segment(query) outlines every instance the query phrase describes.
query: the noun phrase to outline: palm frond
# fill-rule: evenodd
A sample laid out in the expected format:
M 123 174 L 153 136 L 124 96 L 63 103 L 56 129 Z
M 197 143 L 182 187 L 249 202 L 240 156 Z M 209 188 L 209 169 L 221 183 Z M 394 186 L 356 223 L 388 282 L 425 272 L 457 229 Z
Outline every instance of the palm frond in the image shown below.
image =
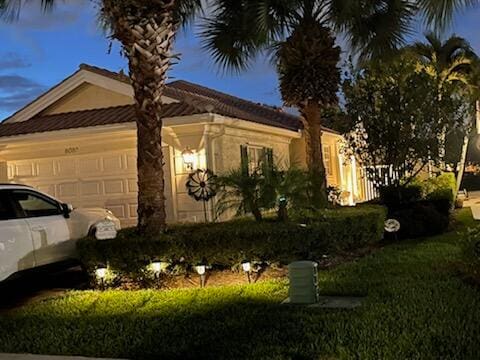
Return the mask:
M 31 2 L 34 0 L 0 0 L 0 17 L 7 21 L 14 21 L 18 19 L 20 15 L 21 10 L 26 2 Z M 55 4 L 59 2 L 59 0 L 35 0 L 44 12 L 50 11 L 53 9 Z
M 420 14 L 427 25 L 433 26 L 435 29 L 440 30 L 445 29 L 451 22 L 455 13 L 469 7 L 479 4 L 479 0 L 416 0 L 416 6 L 418 7 Z

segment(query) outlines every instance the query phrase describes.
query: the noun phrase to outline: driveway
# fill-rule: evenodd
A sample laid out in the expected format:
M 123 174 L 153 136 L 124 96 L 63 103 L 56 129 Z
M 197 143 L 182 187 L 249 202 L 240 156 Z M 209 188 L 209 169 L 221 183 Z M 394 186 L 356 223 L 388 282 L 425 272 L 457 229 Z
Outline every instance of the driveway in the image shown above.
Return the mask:
M 80 267 L 73 267 L 65 270 L 49 271 L 37 271 L 23 274 L 17 278 L 5 282 L 0 284 L 0 312 L 2 312 L 36 301 L 40 301 L 47 298 L 60 295 L 69 290 L 85 288 L 86 280 L 85 274 L 81 271 Z M 0 357 L 1 360 L 4 358 Z

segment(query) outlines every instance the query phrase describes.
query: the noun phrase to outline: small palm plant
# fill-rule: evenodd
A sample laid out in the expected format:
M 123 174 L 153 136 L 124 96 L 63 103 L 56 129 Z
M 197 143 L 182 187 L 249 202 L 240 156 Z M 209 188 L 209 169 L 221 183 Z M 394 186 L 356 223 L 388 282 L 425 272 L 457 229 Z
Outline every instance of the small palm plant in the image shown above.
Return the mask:
M 234 169 L 224 175 L 217 178 L 217 189 L 218 193 L 216 209 L 217 217 L 229 211 L 235 211 L 235 215 L 239 216 L 247 214 L 252 214 L 257 221 L 261 221 L 263 218 L 262 211 L 274 209 L 275 205 L 276 195 L 273 176 L 264 176 L 261 171 L 257 170 L 250 173 L 246 172 L 241 169 Z

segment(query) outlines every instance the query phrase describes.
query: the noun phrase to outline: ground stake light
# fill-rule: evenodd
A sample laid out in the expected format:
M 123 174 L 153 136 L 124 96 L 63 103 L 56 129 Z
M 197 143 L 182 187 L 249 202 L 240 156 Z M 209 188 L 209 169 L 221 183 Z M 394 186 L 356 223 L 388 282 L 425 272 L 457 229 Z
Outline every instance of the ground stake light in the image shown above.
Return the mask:
M 104 265 L 100 265 L 96 268 L 95 273 L 96 277 L 100 283 L 103 288 L 105 284 L 105 279 L 108 271 L 106 266 Z
M 204 263 L 203 263 L 201 263 L 195 266 L 196 273 L 197 272 L 200 276 L 200 286 L 201 288 L 205 287 L 206 266 Z
M 164 261 L 158 260 L 153 260 L 151 264 L 151 268 L 156 278 L 158 278 L 163 271 L 164 273 L 169 265 L 169 263 Z
M 247 260 L 246 260 L 242 262 L 242 268 L 245 273 L 246 273 L 247 277 L 249 283 L 251 283 L 251 263 Z

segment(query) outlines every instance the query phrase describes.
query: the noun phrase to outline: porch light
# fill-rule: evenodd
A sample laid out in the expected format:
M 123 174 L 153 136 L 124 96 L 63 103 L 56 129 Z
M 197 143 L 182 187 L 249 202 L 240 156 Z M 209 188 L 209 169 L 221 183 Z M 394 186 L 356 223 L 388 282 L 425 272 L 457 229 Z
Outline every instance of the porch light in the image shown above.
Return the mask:
M 251 265 L 250 261 L 246 260 L 245 259 L 242 263 L 242 268 L 245 273 L 246 273 L 247 277 L 248 283 L 251 283 L 251 275 L 250 277 L 251 269 Z
M 200 286 L 201 288 L 205 287 L 205 279 L 206 269 L 207 267 L 205 263 L 203 262 L 195 266 L 196 273 L 197 272 L 200 276 Z
M 182 156 L 184 167 L 186 170 L 191 171 L 193 170 L 195 161 L 195 152 L 193 151 L 187 146 L 182 152 Z

